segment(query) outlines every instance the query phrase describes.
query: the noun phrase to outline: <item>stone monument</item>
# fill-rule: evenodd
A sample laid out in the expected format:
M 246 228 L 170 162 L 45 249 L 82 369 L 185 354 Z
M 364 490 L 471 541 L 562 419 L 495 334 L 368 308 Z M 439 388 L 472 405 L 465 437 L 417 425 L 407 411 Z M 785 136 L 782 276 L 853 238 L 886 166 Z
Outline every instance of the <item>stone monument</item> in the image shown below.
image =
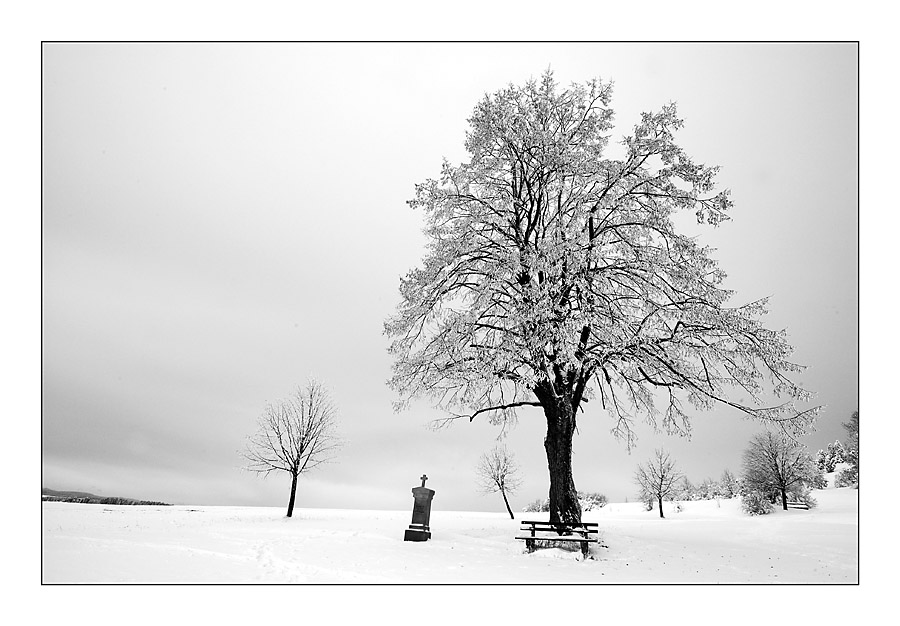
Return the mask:
M 428 478 L 425 474 L 420 478 L 422 482 L 421 486 L 412 488 L 412 493 L 414 497 L 414 503 L 412 515 L 412 522 L 409 527 L 405 532 L 404 541 L 427 541 L 431 536 L 429 523 L 430 519 L 431 504 L 435 491 L 425 487 L 425 483 Z

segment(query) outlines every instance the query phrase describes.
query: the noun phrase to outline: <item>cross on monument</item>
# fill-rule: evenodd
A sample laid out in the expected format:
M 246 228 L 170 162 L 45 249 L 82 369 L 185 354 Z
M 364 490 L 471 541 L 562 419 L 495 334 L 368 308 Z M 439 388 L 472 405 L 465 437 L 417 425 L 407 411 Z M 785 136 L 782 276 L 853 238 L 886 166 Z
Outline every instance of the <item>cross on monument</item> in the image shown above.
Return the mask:
M 419 478 L 422 480 L 422 487 L 425 487 L 425 483 L 428 478 L 427 475 L 423 474 L 423 476 Z

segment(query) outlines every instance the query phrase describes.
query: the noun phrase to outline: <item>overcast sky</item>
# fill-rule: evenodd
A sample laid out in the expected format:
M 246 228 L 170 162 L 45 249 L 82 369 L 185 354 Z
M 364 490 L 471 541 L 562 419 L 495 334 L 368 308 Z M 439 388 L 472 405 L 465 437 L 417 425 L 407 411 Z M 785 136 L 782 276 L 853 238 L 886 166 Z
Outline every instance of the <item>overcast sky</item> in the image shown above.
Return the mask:
M 770 296 L 769 327 L 787 330 L 797 362 L 810 366 L 800 379 L 824 406 L 816 431 L 804 440 L 812 452 L 846 435 L 841 425 L 859 405 L 858 93 L 857 46 L 843 44 L 44 44 L 42 53 L 42 485 L 184 504 L 287 505 L 289 477 L 261 479 L 243 470 L 239 453 L 266 402 L 284 397 L 311 375 L 328 386 L 338 407 L 344 447 L 337 461 L 300 478 L 297 506 L 407 509 L 423 471 L 436 494 L 433 508 L 504 511 L 502 498 L 477 493 L 473 472 L 479 455 L 493 446 L 500 431 L 481 419 L 435 432 L 427 426 L 441 414 L 424 402 L 398 415 L 391 407 L 390 362 L 381 326 L 399 302 L 398 278 L 419 263 L 423 255 L 422 216 L 406 206 L 416 183 L 438 175 L 442 158 L 461 162 L 466 120 L 482 95 L 552 70 L 563 85 L 596 77 L 613 80 L 617 141 L 647 112 L 675 100 L 685 124 L 677 140 L 697 162 L 722 165 L 719 182 L 733 192 L 732 220 L 715 229 L 692 229 L 716 251 L 735 305 Z M 724 408 L 695 415 L 691 440 L 657 434 L 643 426 L 631 454 L 609 434 L 614 422 L 595 405 L 586 406 L 574 444 L 575 486 L 620 501 L 634 497 L 633 469 L 663 445 L 693 482 L 739 470 L 741 450 L 762 426 Z M 542 412 L 526 409 L 504 441 L 521 464 L 526 482 L 510 502 L 515 510 L 548 492 Z

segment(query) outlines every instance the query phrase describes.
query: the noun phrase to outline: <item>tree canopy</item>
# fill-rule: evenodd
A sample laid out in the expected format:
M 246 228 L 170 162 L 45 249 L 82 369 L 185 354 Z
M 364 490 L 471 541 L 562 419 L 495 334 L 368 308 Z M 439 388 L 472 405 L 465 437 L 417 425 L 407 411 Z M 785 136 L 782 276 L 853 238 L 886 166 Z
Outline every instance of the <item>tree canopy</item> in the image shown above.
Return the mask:
M 721 287 L 724 276 L 709 250 L 676 230 L 672 217 L 678 211 L 692 211 L 698 222 L 716 225 L 728 218 L 729 192 L 713 190 L 717 167 L 695 163 L 675 142 L 674 134 L 682 125 L 673 103 L 645 115 L 623 141 L 624 159 L 604 157 L 612 127 L 611 83 L 597 79 L 561 91 L 549 70 L 541 79 L 486 95 L 471 114 L 465 145 L 471 160 L 456 166 L 445 161 L 440 176 L 418 185 L 411 206 L 425 212 L 428 247 L 422 266 L 401 280 L 402 304 L 385 326 L 396 360 L 390 385 L 400 393 L 400 408 L 416 395 L 428 396 L 457 417 L 488 413 L 498 424 L 514 418 L 516 407 L 542 404 L 534 395 L 567 393 L 574 407 L 594 395 L 615 419 L 614 432 L 632 443 L 634 415 L 641 414 L 672 432 L 690 428 L 684 400 L 702 410 L 721 402 L 759 419 L 801 429 L 814 411 L 797 411 L 792 400 L 807 400 L 810 395 L 785 375 L 803 369 L 787 359 L 792 351 L 783 333 L 765 329 L 758 319 L 767 311 L 765 299 L 728 308 L 729 291 Z M 766 405 L 762 397 L 766 376 L 773 392 L 788 400 Z M 728 392 L 737 388 L 753 400 L 744 404 L 729 399 Z M 663 391 L 664 409 L 657 408 L 656 391 Z

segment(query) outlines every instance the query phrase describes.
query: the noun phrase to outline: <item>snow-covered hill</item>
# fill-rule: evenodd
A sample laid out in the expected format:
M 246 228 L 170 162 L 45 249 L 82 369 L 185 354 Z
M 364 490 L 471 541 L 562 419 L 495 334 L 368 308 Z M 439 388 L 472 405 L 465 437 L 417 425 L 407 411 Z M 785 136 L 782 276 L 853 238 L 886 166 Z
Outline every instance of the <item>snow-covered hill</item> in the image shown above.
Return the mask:
M 685 502 L 681 512 L 665 508 L 666 520 L 636 503 L 613 503 L 584 515 L 585 521 L 599 521 L 602 540 L 609 547 L 593 547 L 592 558 L 582 562 L 580 552 L 553 548 L 525 554 L 523 542 L 514 539 L 519 525 L 504 514 L 432 510 L 432 540 L 426 543 L 403 542 L 404 531 L 410 521 L 409 511 L 379 511 L 296 509 L 293 518 L 286 518 L 282 508 L 217 507 L 213 506 L 122 507 L 54 502 L 42 502 L 42 582 L 165 582 L 492 583 L 597 583 L 766 582 L 785 583 L 858 582 L 858 491 L 844 487 L 813 492 L 820 506 L 809 511 L 777 511 L 767 516 L 742 515 L 738 500 Z M 522 513 L 517 518 L 540 519 L 547 514 Z

